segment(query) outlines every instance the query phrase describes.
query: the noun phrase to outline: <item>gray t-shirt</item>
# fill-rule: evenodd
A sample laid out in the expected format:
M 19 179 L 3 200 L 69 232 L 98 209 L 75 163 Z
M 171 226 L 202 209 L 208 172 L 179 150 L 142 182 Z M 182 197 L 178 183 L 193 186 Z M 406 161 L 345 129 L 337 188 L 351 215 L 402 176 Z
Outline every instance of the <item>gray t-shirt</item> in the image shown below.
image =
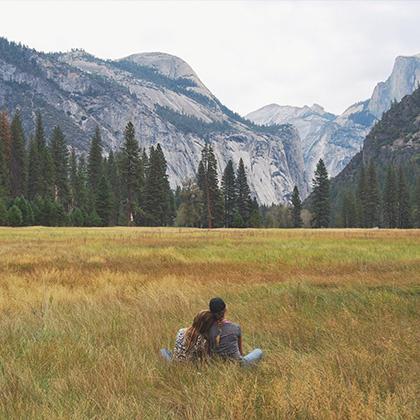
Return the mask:
M 236 359 L 241 359 L 241 355 L 239 351 L 239 339 L 241 336 L 241 330 L 239 325 L 226 320 L 221 323 L 214 323 L 210 329 L 209 336 L 210 351 L 212 355 L 217 355 L 223 358 Z M 220 333 L 220 341 L 217 347 L 216 338 Z

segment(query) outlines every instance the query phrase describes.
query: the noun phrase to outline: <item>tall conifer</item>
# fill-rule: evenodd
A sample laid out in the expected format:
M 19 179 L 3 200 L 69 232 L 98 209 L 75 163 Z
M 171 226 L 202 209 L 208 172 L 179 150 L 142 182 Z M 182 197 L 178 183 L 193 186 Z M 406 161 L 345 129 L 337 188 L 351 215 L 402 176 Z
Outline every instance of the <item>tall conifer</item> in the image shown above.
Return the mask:
M 385 227 L 392 228 L 396 228 L 398 225 L 398 194 L 396 176 L 394 168 L 391 166 L 389 166 L 386 176 L 383 196 L 383 200 L 384 222 Z
M 105 175 L 102 175 L 99 181 L 98 188 L 96 195 L 96 201 L 95 205 L 96 211 L 101 221 L 101 226 L 109 226 L 111 221 L 112 211 L 112 205 L 111 188 L 108 180 Z
M 203 203 L 203 214 L 202 221 L 203 227 L 211 228 L 223 226 L 223 199 L 218 185 L 217 164 L 213 149 L 210 145 L 206 145 L 202 150 L 202 154 L 197 173 L 197 183 L 202 193 Z
M 54 196 L 63 206 L 65 210 L 68 210 L 70 203 L 69 171 L 69 155 L 65 140 L 64 135 L 59 127 L 55 127 L 53 130 L 50 147 L 52 159 L 54 167 Z
M 328 227 L 330 222 L 330 183 L 327 170 L 322 159 L 320 159 L 318 163 L 314 174 L 313 185 L 312 210 L 312 225 L 317 228 Z
M 90 148 L 88 156 L 88 167 L 87 165 L 88 173 L 88 181 L 92 194 L 94 194 L 99 183 L 99 181 L 102 176 L 102 156 L 103 152 L 102 141 L 100 131 L 98 125 L 95 130 L 95 133 L 91 139 Z
M 356 197 L 357 201 L 356 206 L 356 210 L 358 213 L 358 219 L 361 227 L 366 227 L 367 221 L 367 210 L 366 206 L 367 202 L 367 193 L 368 185 L 367 187 L 368 182 L 364 162 L 362 162 L 358 178 L 357 190 Z M 344 201 L 344 195 L 343 198 Z
M 398 176 L 398 227 L 405 229 L 411 227 L 411 209 L 409 191 L 407 187 L 405 178 L 404 173 L 402 167 L 399 167 Z
M 226 166 L 222 177 L 221 188 L 223 194 L 224 202 L 224 226 L 228 228 L 233 226 L 233 221 L 235 213 L 237 201 L 237 195 L 235 174 L 232 160 L 229 160 Z
M 248 227 L 250 222 L 250 217 L 252 202 L 244 164 L 242 158 L 240 158 L 237 171 L 236 183 L 237 189 L 237 208 L 240 215 L 244 223 L 244 227 Z
M 376 174 L 376 170 L 373 162 L 370 162 L 367 173 L 367 177 L 364 208 L 365 209 L 364 226 L 369 228 L 374 227 L 379 225 L 379 199 L 378 182 Z
M 291 199 L 292 207 L 292 224 L 294 228 L 298 228 L 302 227 L 303 223 L 301 215 L 302 207 L 299 191 L 296 185 L 294 187 Z
M 415 209 L 415 214 L 414 212 L 415 220 L 415 226 L 420 229 L 420 175 L 418 175 L 416 180 L 415 193 L 414 201 Z
M 17 110 L 11 124 L 11 158 L 10 171 L 11 191 L 12 197 L 16 197 L 24 195 L 26 191 L 26 182 L 27 176 L 25 163 L 26 159 L 25 142 L 25 138 L 21 120 L 20 112 Z
M 130 224 L 134 222 L 135 213 L 136 195 L 138 188 L 138 175 L 139 153 L 139 148 L 138 143 L 135 137 L 135 130 L 133 125 L 130 121 L 125 128 L 124 137 L 124 142 L 121 151 L 121 177 L 125 190 L 126 209 L 127 219 L 127 223 Z
M 10 175 L 11 153 L 11 134 L 9 120 L 6 112 L 0 112 L 0 176 L 0 195 L 3 194 L 3 197 L 8 197 L 10 194 Z

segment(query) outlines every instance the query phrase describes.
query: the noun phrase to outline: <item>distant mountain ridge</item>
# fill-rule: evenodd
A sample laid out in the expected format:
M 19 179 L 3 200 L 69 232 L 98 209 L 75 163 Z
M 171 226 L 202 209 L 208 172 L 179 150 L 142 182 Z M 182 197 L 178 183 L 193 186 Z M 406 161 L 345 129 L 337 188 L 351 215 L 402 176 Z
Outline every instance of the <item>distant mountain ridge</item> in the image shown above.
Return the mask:
M 302 140 L 305 168 L 309 179 L 319 159 L 323 158 L 331 176 L 336 176 L 362 147 L 364 139 L 376 121 L 381 118 L 382 114 L 390 108 L 392 102 L 401 100 L 404 96 L 413 92 L 420 81 L 420 54 L 406 57 L 401 56 L 396 58 L 392 72 L 386 81 L 378 83 L 374 90 L 370 99 L 353 104 L 340 115 L 335 115 L 327 112 L 319 105 L 297 107 L 272 104 L 250 113 L 245 117 L 256 123 L 265 125 L 289 123 L 296 127 Z
M 172 188 L 195 174 L 202 148 L 207 141 L 213 145 L 219 164 L 219 176 L 230 158 L 237 164 L 242 157 L 248 173 L 251 190 L 261 203 L 268 204 L 287 201 L 294 186 L 298 185 L 304 196 L 307 192 L 307 183 L 304 167 L 301 140 L 295 128 L 288 124 L 260 127 L 226 108 L 206 87 L 187 63 L 178 57 L 163 53 L 150 53 L 136 54 L 117 60 L 102 60 L 82 50 L 75 50 L 65 53 L 43 53 L 12 43 L 0 37 L 0 109 L 7 109 L 11 114 L 18 106 L 21 110 L 25 127 L 28 132 L 33 130 L 36 112 L 40 110 L 48 133 L 56 123 L 61 125 L 69 144 L 86 153 L 90 138 L 96 126 L 100 127 L 106 149 L 115 149 L 122 143 L 123 130 L 128 120 L 133 121 L 141 147 L 148 147 L 159 142 L 168 161 L 168 170 Z

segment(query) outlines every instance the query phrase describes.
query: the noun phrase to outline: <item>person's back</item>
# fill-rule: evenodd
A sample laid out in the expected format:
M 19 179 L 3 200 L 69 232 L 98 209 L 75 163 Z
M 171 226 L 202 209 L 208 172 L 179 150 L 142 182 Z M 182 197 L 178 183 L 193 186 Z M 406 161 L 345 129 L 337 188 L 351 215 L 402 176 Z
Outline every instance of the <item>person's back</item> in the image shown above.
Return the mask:
M 210 354 L 213 356 L 217 356 L 227 360 L 235 360 L 239 361 L 243 364 L 248 365 L 258 361 L 262 358 L 263 353 L 261 349 L 256 349 L 244 356 L 242 348 L 242 339 L 240 325 L 225 320 L 226 306 L 222 298 L 215 297 L 210 300 L 209 305 L 210 312 L 213 314 L 214 322 L 209 331 L 209 336 Z
M 240 360 L 242 356 L 240 352 L 239 345 L 241 334 L 240 326 L 239 325 L 226 320 L 222 320 L 214 323 L 210 329 L 209 334 L 210 354 L 222 357 L 220 358 L 229 359 Z
M 172 352 L 166 348 L 161 349 L 160 353 L 163 358 L 168 361 L 199 361 L 207 358 L 208 354 L 208 340 L 209 330 L 214 321 L 214 317 L 210 311 L 205 310 L 199 312 L 194 318 L 192 325 L 187 328 L 181 328 L 178 332 L 176 336 L 174 351 Z

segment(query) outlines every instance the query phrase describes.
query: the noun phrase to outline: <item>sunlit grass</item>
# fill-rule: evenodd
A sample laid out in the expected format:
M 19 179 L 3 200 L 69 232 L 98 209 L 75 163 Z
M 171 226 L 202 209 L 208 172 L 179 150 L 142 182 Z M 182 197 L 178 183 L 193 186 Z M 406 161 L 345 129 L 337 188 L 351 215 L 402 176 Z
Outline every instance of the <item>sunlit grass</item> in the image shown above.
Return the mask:
M 51 228 L 2 229 L 0 236 L 0 418 L 221 418 L 361 418 L 416 418 L 418 413 L 420 316 L 420 231 L 348 230 L 218 230 L 123 228 L 89 229 Z M 168 366 L 159 359 L 158 348 L 172 345 L 177 328 L 189 324 L 194 314 L 214 295 L 222 295 L 227 302 L 229 318 L 242 324 L 246 351 L 256 346 L 264 348 L 265 358 L 257 368 L 245 370 L 235 365 L 215 363 L 205 366 Z

